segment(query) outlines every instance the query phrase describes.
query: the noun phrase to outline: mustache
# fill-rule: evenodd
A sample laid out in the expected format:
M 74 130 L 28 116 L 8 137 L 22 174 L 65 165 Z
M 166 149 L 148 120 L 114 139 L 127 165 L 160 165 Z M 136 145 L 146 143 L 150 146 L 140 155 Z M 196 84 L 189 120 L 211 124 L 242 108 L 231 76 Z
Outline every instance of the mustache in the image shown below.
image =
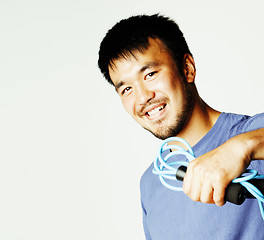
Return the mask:
M 139 117 L 141 117 L 145 115 L 146 109 L 152 105 L 155 105 L 163 103 L 167 103 L 170 101 L 166 98 L 161 98 L 163 99 L 151 100 L 147 102 L 142 106 L 141 106 L 139 110 L 136 111 L 138 112 L 136 112 Z

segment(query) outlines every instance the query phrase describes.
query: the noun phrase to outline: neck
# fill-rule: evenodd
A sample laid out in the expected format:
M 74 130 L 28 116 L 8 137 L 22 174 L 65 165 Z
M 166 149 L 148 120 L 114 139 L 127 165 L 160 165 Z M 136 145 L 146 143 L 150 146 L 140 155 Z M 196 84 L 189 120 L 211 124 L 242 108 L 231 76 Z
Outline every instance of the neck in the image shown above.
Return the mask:
M 197 97 L 195 100 L 194 107 L 184 128 L 177 136 L 182 138 L 186 140 L 191 146 L 193 146 L 206 135 L 213 126 L 221 113 L 220 112 L 215 110 L 209 106 L 197 95 Z

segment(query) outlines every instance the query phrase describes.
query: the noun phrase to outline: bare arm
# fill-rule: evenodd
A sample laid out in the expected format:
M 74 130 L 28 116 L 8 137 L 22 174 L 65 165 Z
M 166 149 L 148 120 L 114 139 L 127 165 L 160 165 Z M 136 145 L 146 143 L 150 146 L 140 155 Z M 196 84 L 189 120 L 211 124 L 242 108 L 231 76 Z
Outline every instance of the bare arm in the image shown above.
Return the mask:
M 225 202 L 224 199 L 225 189 L 230 182 L 235 178 L 241 175 L 246 169 L 252 160 L 256 159 L 260 159 L 264 160 L 264 128 L 241 134 L 230 139 L 222 145 L 215 149 L 190 162 L 184 179 L 183 190 L 192 200 L 208 203 L 214 203 L 219 206 L 223 206 Z

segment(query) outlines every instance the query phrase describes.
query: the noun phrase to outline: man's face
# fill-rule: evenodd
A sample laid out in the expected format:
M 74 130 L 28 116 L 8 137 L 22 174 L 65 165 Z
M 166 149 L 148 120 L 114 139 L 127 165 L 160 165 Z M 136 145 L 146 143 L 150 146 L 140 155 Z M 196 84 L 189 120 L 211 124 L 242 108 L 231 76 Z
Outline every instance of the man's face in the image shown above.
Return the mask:
M 189 85 L 179 71 L 173 59 L 160 40 L 149 38 L 150 45 L 143 53 L 137 52 L 133 52 L 134 56 L 128 58 L 124 58 L 114 61 L 114 65 L 113 69 L 109 68 L 110 76 L 126 110 L 142 127 L 150 131 L 157 137 L 163 139 L 177 135 L 184 127 L 192 110 L 193 101 Z

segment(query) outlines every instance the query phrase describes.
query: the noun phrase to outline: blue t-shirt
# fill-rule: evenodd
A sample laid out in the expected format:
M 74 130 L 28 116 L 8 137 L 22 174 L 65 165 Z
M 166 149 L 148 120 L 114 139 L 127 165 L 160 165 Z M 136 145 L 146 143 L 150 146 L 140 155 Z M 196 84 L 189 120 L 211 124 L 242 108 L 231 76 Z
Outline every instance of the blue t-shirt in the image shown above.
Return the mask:
M 209 239 L 222 240 L 241 240 L 264 239 L 264 220 L 262 219 L 257 199 L 246 199 L 242 205 L 237 205 L 227 202 L 224 206 L 220 207 L 213 204 L 207 204 L 193 201 L 186 195 L 182 192 L 173 191 L 163 186 L 160 181 L 158 176 L 152 173 L 153 163 L 146 171 L 141 178 L 140 190 L 141 188 L 141 200 L 143 212 L 143 223 L 145 234 L 147 240 L 205 240 Z M 241 115 L 226 113 L 221 114 L 213 127 L 193 148 L 196 157 L 200 156 L 222 144 L 229 139 L 239 134 L 264 127 L 264 113 L 256 115 L 252 117 Z M 260 160 L 253 160 L 250 165 L 249 168 L 258 170 L 259 174 L 263 174 L 264 170 L 264 161 Z

